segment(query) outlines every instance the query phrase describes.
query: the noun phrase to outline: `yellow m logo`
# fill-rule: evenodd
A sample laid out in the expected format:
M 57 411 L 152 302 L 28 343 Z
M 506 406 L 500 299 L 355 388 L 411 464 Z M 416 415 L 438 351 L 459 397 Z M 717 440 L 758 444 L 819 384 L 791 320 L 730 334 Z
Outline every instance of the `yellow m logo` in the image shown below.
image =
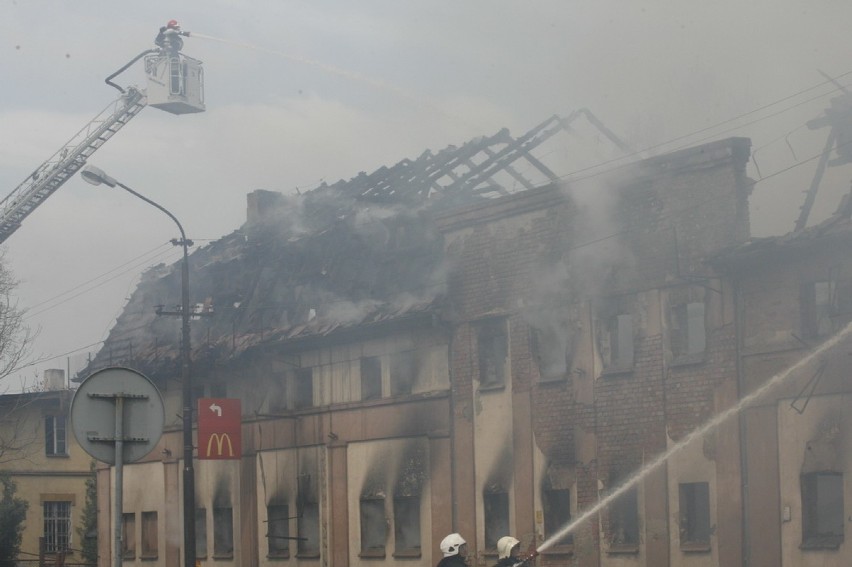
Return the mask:
M 217 452 L 218 456 L 222 456 L 223 452 L 223 446 L 226 440 L 229 452 L 227 456 L 233 457 L 234 455 L 231 439 L 227 433 L 220 434 L 212 433 L 208 441 L 207 448 L 207 456 L 211 456 L 211 450 L 214 440 L 216 441 Z

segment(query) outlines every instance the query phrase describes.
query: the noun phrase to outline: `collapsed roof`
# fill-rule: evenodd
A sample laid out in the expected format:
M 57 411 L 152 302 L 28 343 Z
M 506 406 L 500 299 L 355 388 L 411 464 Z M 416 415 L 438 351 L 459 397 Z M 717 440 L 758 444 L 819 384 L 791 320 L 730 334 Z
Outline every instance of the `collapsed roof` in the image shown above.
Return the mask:
M 446 277 L 440 238 L 429 218 L 435 213 L 557 182 L 564 177 L 564 151 L 546 151 L 541 147 L 559 134 L 572 136 L 574 123 L 581 116 L 615 147 L 624 152 L 628 148 L 585 108 L 564 119 L 555 115 L 516 139 L 506 130 L 433 153 L 428 150 L 415 159 L 405 159 L 392 166 L 295 195 L 259 190 L 248 195 L 248 220 L 242 228 L 190 254 L 190 285 L 196 316 L 192 326 L 193 359 L 198 363 L 231 360 L 255 346 L 287 343 L 334 334 L 357 325 L 362 330 L 376 324 L 432 315 L 440 307 Z M 160 265 L 147 270 L 103 346 L 81 376 L 106 366 L 120 364 L 136 368 L 152 377 L 177 373 L 180 343 L 180 325 L 172 318 L 156 315 L 155 306 L 180 297 L 180 265 Z

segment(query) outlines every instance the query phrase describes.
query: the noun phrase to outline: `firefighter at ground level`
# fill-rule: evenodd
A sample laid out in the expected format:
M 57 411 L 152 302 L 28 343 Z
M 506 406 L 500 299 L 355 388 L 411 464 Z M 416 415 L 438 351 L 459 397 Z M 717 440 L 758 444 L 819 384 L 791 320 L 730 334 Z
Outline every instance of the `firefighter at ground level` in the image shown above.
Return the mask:
M 533 550 L 527 555 L 522 557 L 520 554 L 520 541 L 512 536 L 504 536 L 497 541 L 498 561 L 494 567 L 515 567 L 528 565 L 539 553 Z
M 467 567 L 467 553 L 468 553 L 466 541 L 457 533 L 452 533 L 444 538 L 440 543 L 440 547 L 443 557 L 436 566 L 438 567 Z

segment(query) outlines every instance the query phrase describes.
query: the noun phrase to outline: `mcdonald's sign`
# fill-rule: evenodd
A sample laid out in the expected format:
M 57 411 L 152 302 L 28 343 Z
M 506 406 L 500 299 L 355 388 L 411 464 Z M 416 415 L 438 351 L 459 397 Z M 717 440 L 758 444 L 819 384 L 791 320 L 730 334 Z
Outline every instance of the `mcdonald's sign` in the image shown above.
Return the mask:
M 198 401 L 198 458 L 208 460 L 241 459 L 241 408 L 239 399 L 201 398 Z

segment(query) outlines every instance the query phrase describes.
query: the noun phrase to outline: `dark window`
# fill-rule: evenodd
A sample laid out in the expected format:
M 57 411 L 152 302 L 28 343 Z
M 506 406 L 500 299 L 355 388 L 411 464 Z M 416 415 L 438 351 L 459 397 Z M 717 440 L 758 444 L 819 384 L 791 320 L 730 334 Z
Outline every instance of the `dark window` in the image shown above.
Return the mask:
M 566 489 L 551 489 L 543 491 L 543 501 L 544 523 L 545 538 L 549 539 L 556 535 L 559 531 L 570 523 L 571 517 L 571 509 L 570 490 Z M 555 545 L 569 545 L 573 543 L 573 537 L 570 533 L 555 542 Z
M 802 475 L 803 548 L 829 548 L 836 549 L 844 540 L 844 534 L 843 477 L 841 473 L 831 472 L 818 472 Z
M 704 353 L 706 346 L 705 315 L 705 304 L 701 302 L 684 303 L 673 306 L 672 311 L 670 334 L 670 340 L 672 353 L 674 360 L 692 357 L 698 357 Z
M 272 504 L 267 506 L 267 529 L 268 557 L 273 558 L 285 558 L 289 557 L 289 506 L 285 504 Z
M 614 500 L 609 509 L 609 536 L 611 548 L 636 548 L 639 544 L 638 499 L 637 489 L 634 487 L 627 490 Z
M 478 337 L 479 359 L 479 378 L 481 387 L 499 387 L 505 385 L 506 366 L 508 351 L 508 342 L 505 321 L 501 320 L 484 324 L 479 330 Z
M 298 554 L 304 557 L 314 557 L 319 556 L 319 507 L 317 502 L 303 502 L 301 514 L 298 520 L 298 535 L 300 539 L 298 542 Z
M 608 346 L 608 352 L 604 351 L 604 368 L 614 370 L 633 368 L 634 357 L 633 317 L 629 314 L 619 314 L 609 318 L 606 325 L 607 339 L 605 346 Z
M 124 513 L 122 516 L 122 558 L 127 559 L 135 559 L 136 553 L 135 517 L 135 513 Z
M 199 558 L 207 558 L 207 521 L 206 508 L 198 508 L 195 512 L 195 535 L 196 557 Z
M 693 548 L 693 550 L 709 550 L 710 542 L 710 515 L 709 484 L 705 482 L 697 482 L 695 483 L 683 483 L 679 485 L 680 531 L 680 544 L 682 548 Z
M 413 391 L 417 372 L 416 361 L 414 352 L 409 351 L 393 355 L 390 360 L 390 374 L 391 396 L 410 395 Z
M 141 513 L 141 557 L 147 559 L 158 558 L 158 514 L 155 510 Z
M 54 416 L 45 416 L 45 452 L 47 456 L 65 456 L 68 454 L 67 449 L 67 416 L 63 415 L 58 415 Z
M 67 501 L 49 501 L 43 503 L 44 529 L 45 551 L 49 553 L 55 553 L 67 550 L 70 546 L 71 540 L 71 502 Z
M 213 511 L 214 529 L 214 558 L 229 558 L 233 557 L 234 544 L 233 531 L 233 509 L 230 507 L 214 507 Z
M 360 503 L 360 522 L 361 556 L 370 557 L 384 557 L 387 534 L 387 521 L 385 511 L 385 498 L 361 498 Z
M 298 370 L 295 375 L 294 396 L 294 409 L 300 409 L 314 406 L 313 389 L 313 368 L 303 368 Z
M 486 549 L 496 549 L 497 540 L 505 535 L 509 533 L 509 500 L 508 493 L 504 492 L 486 492 L 483 494 L 484 502 L 485 542 Z
M 377 357 L 365 357 L 360 359 L 361 385 L 361 399 L 365 400 L 380 399 L 382 394 L 381 360 Z
M 421 550 L 420 515 L 420 495 L 415 496 L 398 496 L 394 498 L 394 523 L 395 545 L 395 555 L 402 556 L 420 556 Z

